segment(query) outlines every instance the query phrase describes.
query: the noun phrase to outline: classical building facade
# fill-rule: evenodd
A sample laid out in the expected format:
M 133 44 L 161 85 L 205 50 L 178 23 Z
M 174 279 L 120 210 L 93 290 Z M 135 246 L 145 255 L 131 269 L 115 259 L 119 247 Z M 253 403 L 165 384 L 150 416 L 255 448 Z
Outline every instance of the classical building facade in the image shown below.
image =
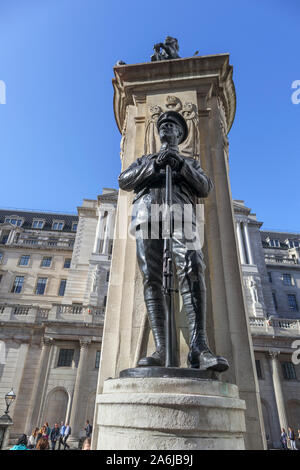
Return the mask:
M 299 253 L 300 233 L 289 233 L 274 231 L 265 231 L 261 229 L 262 224 L 251 211 L 242 201 L 235 201 L 234 205 L 237 235 L 244 283 L 244 288 L 255 356 L 264 421 L 266 435 L 269 447 L 280 448 L 280 428 L 291 426 L 296 432 L 300 427 L 300 368 L 298 364 L 296 350 L 300 345 L 300 315 L 299 311 L 300 293 L 300 258 Z
M 105 188 L 97 200 L 84 200 L 82 206 L 78 208 L 78 215 L 1 210 L 0 219 L 0 408 L 5 409 L 4 396 L 12 386 L 17 397 L 10 411 L 14 424 L 11 431 L 12 437 L 24 432 L 30 433 L 33 427 L 48 421 L 50 425 L 62 421 L 69 422 L 72 428 L 72 437 L 76 441 L 82 434 L 86 419 L 93 420 L 94 407 L 100 354 L 113 234 L 114 214 L 118 192 Z
M 118 193 L 113 189 L 104 189 L 96 200 L 84 200 L 76 215 L 0 210 L 0 407 L 5 410 L 4 396 L 12 386 L 17 396 L 10 413 L 14 422 L 11 437 L 24 432 L 29 433 L 33 427 L 47 421 L 51 426 L 56 422 L 64 421 L 71 423 L 73 440 L 77 441 L 82 434 L 86 419 L 93 420 L 102 335 L 114 235 L 115 215 Z M 290 426 L 300 429 L 300 366 L 292 359 L 294 340 L 300 340 L 300 257 L 299 252 L 300 234 L 265 231 L 261 229 L 262 224 L 244 203 L 236 200 L 234 204 L 237 237 L 244 284 L 244 292 L 251 330 L 267 440 L 270 447 L 280 447 L 280 428 Z

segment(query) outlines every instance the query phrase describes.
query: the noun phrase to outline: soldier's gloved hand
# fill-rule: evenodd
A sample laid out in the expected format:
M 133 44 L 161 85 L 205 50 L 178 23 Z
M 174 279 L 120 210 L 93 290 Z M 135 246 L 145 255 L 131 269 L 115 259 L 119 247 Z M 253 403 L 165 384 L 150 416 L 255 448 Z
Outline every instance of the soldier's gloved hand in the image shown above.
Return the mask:
M 178 171 L 182 165 L 183 161 L 183 160 L 179 153 L 166 151 L 159 154 L 156 160 L 156 165 L 160 168 L 164 168 L 168 165 L 170 165 L 173 171 Z

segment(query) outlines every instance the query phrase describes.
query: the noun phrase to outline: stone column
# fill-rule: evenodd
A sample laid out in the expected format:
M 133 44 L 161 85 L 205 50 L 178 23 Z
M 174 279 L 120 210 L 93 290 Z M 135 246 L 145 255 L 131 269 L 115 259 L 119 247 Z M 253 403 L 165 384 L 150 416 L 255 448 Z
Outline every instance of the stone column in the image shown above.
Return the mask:
M 31 399 L 27 415 L 27 418 L 25 428 L 25 433 L 30 434 L 33 427 L 39 424 L 38 421 L 39 413 L 42 400 L 42 391 L 44 387 L 44 383 L 47 373 L 48 365 L 51 355 L 51 350 L 53 343 L 53 338 L 47 337 L 42 337 L 42 349 L 39 363 L 34 382 Z
M 76 378 L 73 395 L 73 398 L 71 411 L 70 424 L 72 431 L 72 436 L 73 440 L 77 440 L 79 436 L 79 432 L 84 424 L 81 420 L 82 412 L 86 404 L 84 400 L 83 392 L 86 385 L 86 374 L 87 370 L 88 358 L 88 348 L 91 342 L 90 338 L 80 338 L 80 354 Z
M 253 265 L 254 264 L 253 259 L 251 247 L 249 235 L 248 228 L 248 224 L 246 223 L 244 223 L 243 226 L 245 238 L 246 244 L 246 248 L 248 256 L 249 264 Z
M 99 253 L 101 237 L 102 222 L 103 218 L 104 212 L 103 210 L 98 210 L 98 220 L 96 230 L 95 240 L 94 242 L 93 253 Z
M 269 358 L 271 358 L 270 364 L 271 366 L 271 372 L 276 402 L 277 406 L 277 410 L 280 424 L 280 428 L 284 427 L 287 432 L 288 422 L 285 406 L 284 397 L 280 379 L 279 364 L 278 357 L 281 351 L 275 350 L 269 350 L 268 353 Z
M 102 254 L 108 254 L 108 250 L 109 246 L 110 236 L 112 232 L 111 226 L 113 217 L 113 212 L 111 211 L 109 211 L 107 217 L 105 230 L 103 246 L 102 250 Z
M 246 262 L 244 250 L 242 235 L 241 230 L 241 224 L 240 222 L 236 222 L 236 227 L 238 243 L 240 256 L 241 260 L 241 264 L 245 264 Z
M 14 230 L 11 230 L 7 241 L 7 244 L 11 244 L 13 241 L 16 231 L 17 230 L 12 229 Z

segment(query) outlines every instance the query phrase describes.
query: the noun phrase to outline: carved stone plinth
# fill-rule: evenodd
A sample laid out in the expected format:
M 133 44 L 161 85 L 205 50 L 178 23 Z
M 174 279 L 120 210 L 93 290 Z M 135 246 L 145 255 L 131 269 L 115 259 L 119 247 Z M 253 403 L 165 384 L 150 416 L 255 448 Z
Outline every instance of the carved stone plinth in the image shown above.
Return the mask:
M 103 394 L 97 395 L 98 417 L 98 438 L 97 449 L 104 450 L 244 450 L 245 416 L 244 418 L 245 402 L 239 398 L 237 386 L 213 380 L 196 379 L 163 378 L 125 379 L 108 379 L 104 385 Z
M 121 134 L 121 153 L 122 171 L 145 153 L 156 151 L 158 141 L 156 122 L 162 112 L 169 110 L 177 111 L 185 118 L 189 131 L 188 138 L 179 149 L 183 155 L 193 157 L 199 161 L 203 170 L 213 181 L 215 188 L 204 203 L 203 216 L 204 223 L 203 250 L 206 267 L 207 309 L 207 333 L 210 346 L 217 355 L 223 356 L 229 361 L 229 369 L 222 374 L 222 380 L 237 385 L 241 397 L 246 403 L 246 424 L 245 449 L 262 449 L 266 447 L 259 391 L 256 376 L 253 349 L 247 317 L 236 235 L 229 175 L 228 133 L 234 120 L 236 102 L 234 85 L 232 77 L 233 69 L 229 62 L 229 54 L 219 54 L 128 65 L 119 65 L 114 68 L 114 111 L 117 124 Z M 118 377 L 122 370 L 136 367 L 140 358 L 152 354 L 154 350 L 153 337 L 149 330 L 143 296 L 143 285 L 136 258 L 136 241 L 128 233 L 133 195 L 120 190 L 116 215 L 115 238 L 111 266 L 110 285 L 108 295 L 98 385 L 98 396 L 100 401 L 105 380 L 111 377 Z M 175 301 L 175 309 L 180 367 L 186 367 L 189 349 L 188 326 L 184 310 L 179 296 Z M 103 433 L 102 426 L 107 426 L 109 433 L 113 432 L 110 424 L 102 423 L 106 412 L 99 401 L 95 413 L 92 448 L 96 449 L 101 441 L 97 432 Z M 120 428 L 129 430 L 132 436 L 131 418 L 138 413 L 136 405 L 132 404 L 127 424 L 123 422 Z M 125 413 L 119 408 L 120 419 Z M 190 435 L 196 432 L 192 425 Z

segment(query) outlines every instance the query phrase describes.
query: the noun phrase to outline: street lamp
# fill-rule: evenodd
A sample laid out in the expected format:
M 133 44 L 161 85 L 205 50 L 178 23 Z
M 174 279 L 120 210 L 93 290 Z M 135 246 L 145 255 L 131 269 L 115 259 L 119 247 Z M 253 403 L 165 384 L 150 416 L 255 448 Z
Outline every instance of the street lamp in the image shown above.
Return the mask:
M 0 417 L 0 450 L 5 449 L 7 445 L 9 436 L 9 429 L 13 424 L 13 422 L 11 418 L 8 413 L 9 409 L 9 408 L 12 403 L 16 398 L 16 396 L 12 388 L 5 396 L 6 408 L 6 410 L 4 415 Z
M 5 413 L 6 414 L 8 415 L 9 408 L 13 401 L 15 400 L 16 396 L 12 388 L 10 391 L 11 392 L 6 393 L 5 398 L 6 405 L 7 407 Z

